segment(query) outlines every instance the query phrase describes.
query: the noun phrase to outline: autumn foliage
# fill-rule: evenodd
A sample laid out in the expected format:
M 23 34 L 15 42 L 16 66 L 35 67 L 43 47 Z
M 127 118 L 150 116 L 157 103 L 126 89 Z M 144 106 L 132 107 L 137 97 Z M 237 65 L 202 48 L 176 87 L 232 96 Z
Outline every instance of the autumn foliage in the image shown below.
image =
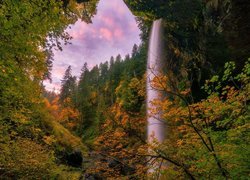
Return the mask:
M 249 172 L 247 167 L 249 154 L 247 142 L 249 141 L 249 107 L 248 103 L 249 99 L 249 64 L 247 63 L 242 73 L 231 78 L 233 74 L 233 69 L 230 69 L 229 78 L 226 78 L 228 71 L 228 65 L 225 66 L 225 71 L 224 76 L 216 80 L 212 79 L 208 81 L 205 87 L 209 94 L 208 98 L 196 103 L 189 102 L 190 90 L 185 90 L 175 94 L 166 86 L 168 78 L 163 76 L 155 79 L 152 86 L 165 91 L 166 95 L 165 99 L 152 101 L 153 108 L 151 110 L 151 114 L 162 112 L 162 118 L 166 125 L 167 136 L 165 141 L 161 144 L 155 141 L 151 144 L 147 144 L 145 138 L 145 133 L 146 121 L 140 113 L 132 113 L 122 107 L 122 102 L 118 99 L 119 104 L 115 104 L 107 113 L 105 122 L 103 125 L 101 135 L 95 140 L 95 152 L 100 157 L 95 159 L 96 163 L 95 166 L 89 168 L 89 173 L 99 173 L 102 177 L 117 178 L 128 177 L 145 178 L 145 175 L 149 169 L 155 169 L 151 175 L 153 179 L 160 177 L 168 179 L 184 179 L 188 178 L 192 179 L 205 178 L 235 178 L 240 176 L 247 177 Z M 231 83 L 227 80 L 234 81 L 231 85 L 221 86 L 222 82 L 226 80 L 228 85 Z M 235 84 L 240 84 L 240 86 L 235 86 Z

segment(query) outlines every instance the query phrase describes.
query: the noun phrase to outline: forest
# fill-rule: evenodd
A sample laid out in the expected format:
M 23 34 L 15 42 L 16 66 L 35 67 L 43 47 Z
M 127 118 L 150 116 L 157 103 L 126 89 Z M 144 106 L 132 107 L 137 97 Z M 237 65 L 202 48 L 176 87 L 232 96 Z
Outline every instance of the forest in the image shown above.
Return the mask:
M 90 179 L 161 179 L 165 180 L 180 179 L 249 179 L 250 173 L 250 61 L 250 1 L 243 0 L 122 0 L 135 17 L 140 33 L 141 44 L 135 44 L 126 56 L 115 54 L 105 61 L 92 67 L 88 61 L 84 63 L 79 77 L 73 75 L 74 68 L 69 65 L 62 78 L 60 92 L 49 91 L 43 84 L 45 80 L 51 80 L 54 58 L 53 49 L 63 50 L 64 45 L 69 44 L 72 38 L 66 30 L 69 26 L 80 20 L 91 25 L 93 17 L 98 13 L 97 7 L 100 0 L 0 0 L 0 179 Z M 147 87 L 149 50 L 151 27 L 158 18 L 162 20 L 163 33 L 161 38 L 165 45 L 162 69 L 150 82 L 150 86 L 164 95 L 147 103 L 148 91 Z M 165 138 L 161 143 L 152 133 L 152 141 L 148 141 L 147 126 L 149 117 L 157 117 L 164 124 Z

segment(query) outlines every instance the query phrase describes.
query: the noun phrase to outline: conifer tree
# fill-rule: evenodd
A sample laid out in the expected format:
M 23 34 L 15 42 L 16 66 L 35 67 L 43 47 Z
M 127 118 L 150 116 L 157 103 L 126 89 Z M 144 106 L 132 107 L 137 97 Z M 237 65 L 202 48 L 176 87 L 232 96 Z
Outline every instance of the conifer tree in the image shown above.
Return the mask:
M 72 71 L 71 66 L 68 66 L 68 67 L 65 72 L 64 76 L 61 82 L 62 86 L 61 84 L 60 100 L 60 102 L 62 102 L 63 103 L 67 98 L 71 99 L 73 98 L 73 94 L 76 89 L 76 77 L 72 76 L 71 71 Z

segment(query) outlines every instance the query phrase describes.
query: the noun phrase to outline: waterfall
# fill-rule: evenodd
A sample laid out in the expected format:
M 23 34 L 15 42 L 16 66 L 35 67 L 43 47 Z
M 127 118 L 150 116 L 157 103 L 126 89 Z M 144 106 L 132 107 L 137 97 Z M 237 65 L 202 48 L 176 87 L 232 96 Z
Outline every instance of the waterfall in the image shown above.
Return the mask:
M 160 120 L 160 113 L 155 114 L 157 115 L 151 116 L 150 109 L 152 106 L 151 102 L 155 99 L 160 99 L 163 97 L 163 93 L 153 88 L 152 87 L 150 82 L 154 79 L 154 77 L 158 75 L 163 72 L 164 56 L 163 46 L 164 48 L 163 39 L 163 34 L 162 21 L 161 19 L 159 20 L 155 20 L 152 27 L 151 32 L 149 44 L 148 56 L 147 65 L 147 118 L 148 124 L 147 128 L 148 140 L 149 143 L 153 141 L 153 139 L 156 138 L 158 142 L 162 143 L 165 137 L 165 127 L 164 123 Z M 151 136 L 154 135 L 154 138 Z

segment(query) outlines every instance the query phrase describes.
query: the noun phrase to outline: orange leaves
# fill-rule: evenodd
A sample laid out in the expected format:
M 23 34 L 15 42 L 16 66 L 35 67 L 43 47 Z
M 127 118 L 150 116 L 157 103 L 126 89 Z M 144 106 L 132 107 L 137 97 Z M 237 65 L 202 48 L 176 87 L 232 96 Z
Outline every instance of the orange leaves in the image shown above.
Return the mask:
M 182 146 L 183 145 L 183 141 L 184 140 L 180 139 L 178 140 L 177 141 L 177 146 Z
M 185 89 L 185 90 L 180 92 L 181 95 L 186 96 L 191 93 L 191 89 Z
M 105 154 L 105 157 L 109 163 L 110 162 L 117 161 L 114 166 L 110 166 L 110 163 L 105 164 L 102 160 L 97 160 L 94 168 L 91 169 L 95 171 L 102 174 L 102 177 L 110 178 L 114 178 L 114 177 L 118 179 L 126 177 L 122 169 L 126 167 L 126 166 L 130 167 L 131 166 L 135 168 L 137 173 L 141 175 L 145 174 L 145 165 L 143 165 L 144 160 L 137 155 L 142 143 L 138 138 L 138 137 L 142 136 L 145 131 L 145 119 L 141 117 L 139 113 L 129 113 L 124 110 L 119 104 L 116 104 L 108 110 L 107 114 L 107 118 L 102 127 L 102 132 L 100 136 L 95 140 L 95 146 L 97 151 L 98 149 L 98 154 Z M 140 176 L 137 174 L 138 178 Z M 135 167 L 133 166 L 138 165 Z
M 163 91 L 161 90 L 165 90 L 169 87 L 167 87 L 168 77 L 165 75 L 157 75 L 151 80 L 150 84 L 151 82 L 151 87 L 154 89 L 159 90 Z
M 61 123 L 65 124 L 65 126 L 72 130 L 77 127 L 77 122 L 79 121 L 79 117 L 80 115 L 79 111 L 70 107 L 64 107 L 64 109 L 63 107 L 59 113 L 58 121 Z
M 43 140 L 47 145 L 51 145 L 56 142 L 56 140 L 54 136 L 53 135 L 51 136 L 45 136 L 44 135 Z
M 246 90 L 242 89 L 237 90 L 233 87 L 227 86 L 222 89 L 221 97 L 218 93 L 211 93 L 207 99 L 187 106 L 187 102 L 181 103 L 190 92 L 189 89 L 179 92 L 168 92 L 167 85 L 161 82 L 168 81 L 164 76 L 154 77 L 153 87 L 156 89 L 165 91 L 167 95 L 169 93 L 173 97 L 161 98 L 157 98 L 151 102 L 151 109 L 150 107 L 151 116 L 155 116 L 156 114 L 160 114 L 160 118 L 165 121 L 168 127 L 167 129 L 168 135 L 167 140 L 162 144 L 154 143 L 150 145 L 150 149 L 162 150 L 167 156 L 182 162 L 189 159 L 192 163 L 188 169 L 193 173 L 198 173 L 208 174 L 207 169 L 213 169 L 216 161 L 214 156 L 219 156 L 223 159 L 233 158 L 237 159 L 238 155 L 232 154 L 237 148 L 234 146 L 230 146 L 229 138 L 236 140 L 239 136 L 243 136 L 239 132 L 245 132 L 244 126 L 239 126 L 236 122 L 240 122 L 243 117 L 242 114 L 246 105 L 244 103 L 248 98 Z M 236 168 L 228 162 L 229 164 L 224 167 Z M 203 170 L 202 168 L 207 168 Z
M 79 112 L 76 110 L 70 107 L 64 107 L 66 108 L 62 108 L 60 112 L 59 120 L 62 121 L 68 121 L 76 119 L 79 117 Z
M 129 123 L 129 116 L 127 114 L 126 116 L 122 117 L 121 123 L 124 127 L 125 126 Z
M 123 137 L 126 133 L 121 130 L 117 129 L 114 133 L 113 136 L 117 138 L 119 138 Z
M 49 99 L 44 99 L 44 102 L 46 107 L 53 116 L 55 119 L 55 120 L 64 125 L 71 130 L 75 129 L 79 120 L 80 112 L 77 110 L 71 106 L 70 105 L 72 104 L 70 98 L 66 98 L 63 102 L 69 106 L 61 106 L 59 103 L 59 97 L 56 97 L 51 103 L 47 100 Z

